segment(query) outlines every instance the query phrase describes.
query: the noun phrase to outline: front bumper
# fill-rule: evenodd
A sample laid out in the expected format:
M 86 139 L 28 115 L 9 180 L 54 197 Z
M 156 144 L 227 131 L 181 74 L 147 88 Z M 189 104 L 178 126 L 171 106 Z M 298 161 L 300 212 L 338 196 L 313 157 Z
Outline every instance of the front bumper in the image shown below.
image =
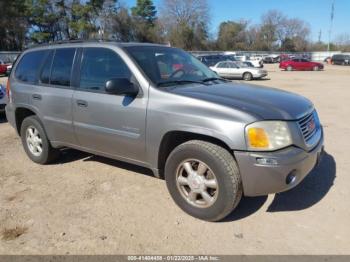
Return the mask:
M 305 150 L 293 146 L 285 149 L 274 152 L 242 152 L 238 151 L 234 152 L 241 174 L 244 194 L 247 196 L 255 196 L 271 194 L 288 190 L 299 184 L 319 162 L 324 149 L 322 137 L 316 147 L 309 152 L 303 151 Z M 273 159 L 278 163 L 274 165 L 270 164 L 258 164 L 256 160 L 260 158 Z M 291 183 L 287 178 L 291 173 L 295 178 Z

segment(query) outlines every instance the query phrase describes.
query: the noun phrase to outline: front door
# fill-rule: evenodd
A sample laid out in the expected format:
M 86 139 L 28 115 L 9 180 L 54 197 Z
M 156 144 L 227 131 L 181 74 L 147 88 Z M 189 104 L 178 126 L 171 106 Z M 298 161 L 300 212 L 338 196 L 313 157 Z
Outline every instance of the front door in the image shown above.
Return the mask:
M 105 82 L 113 78 L 128 78 L 137 85 L 136 81 L 131 72 L 125 63 L 115 51 L 105 48 L 84 48 L 82 56 L 80 75 L 80 82 L 73 95 L 73 121 L 76 137 L 81 147 L 110 156 L 142 162 L 144 161 L 145 145 L 145 130 L 146 118 L 147 96 L 130 97 L 123 95 L 113 95 L 105 92 Z

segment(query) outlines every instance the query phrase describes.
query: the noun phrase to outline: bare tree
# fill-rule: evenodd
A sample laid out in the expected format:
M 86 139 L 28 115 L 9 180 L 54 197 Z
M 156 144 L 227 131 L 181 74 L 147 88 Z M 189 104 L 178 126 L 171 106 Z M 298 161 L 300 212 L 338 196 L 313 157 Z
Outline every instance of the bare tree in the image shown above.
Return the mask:
M 169 41 L 174 45 L 187 49 L 196 49 L 203 48 L 203 41 L 207 41 L 208 34 L 209 18 L 210 18 L 207 0 L 163 0 L 163 3 L 160 9 L 161 19 L 167 33 Z

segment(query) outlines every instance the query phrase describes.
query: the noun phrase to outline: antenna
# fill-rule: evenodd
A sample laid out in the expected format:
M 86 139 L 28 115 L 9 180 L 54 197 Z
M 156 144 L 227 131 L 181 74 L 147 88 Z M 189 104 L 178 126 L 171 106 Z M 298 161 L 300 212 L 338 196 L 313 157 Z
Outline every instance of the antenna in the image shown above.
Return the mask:
M 330 52 L 330 47 L 331 37 L 333 25 L 334 16 L 334 12 L 335 0 L 333 0 L 331 8 L 330 24 L 329 35 L 328 47 L 327 48 L 328 52 Z

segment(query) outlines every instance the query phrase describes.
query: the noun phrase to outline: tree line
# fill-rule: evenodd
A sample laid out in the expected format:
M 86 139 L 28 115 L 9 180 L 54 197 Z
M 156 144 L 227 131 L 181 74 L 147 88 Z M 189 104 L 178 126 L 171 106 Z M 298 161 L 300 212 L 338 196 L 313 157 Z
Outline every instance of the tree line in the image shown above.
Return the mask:
M 128 8 L 119 0 L 1 0 L 0 7 L 2 13 L 0 17 L 0 50 L 20 50 L 31 44 L 78 39 L 106 39 L 120 41 L 130 41 L 160 43 L 165 43 L 188 50 L 211 50 L 274 51 L 327 51 L 327 45 L 321 41 L 321 36 L 318 42 L 311 42 L 310 37 L 310 27 L 305 21 L 295 18 L 291 18 L 276 10 L 271 10 L 262 15 L 260 23 L 255 25 L 246 20 L 238 20 L 224 21 L 220 24 L 216 35 L 210 34 L 210 13 L 209 6 L 206 0 L 162 0 L 158 11 L 152 0 L 137 0 L 135 7 Z M 350 51 L 350 36 L 345 34 L 338 37 L 338 41 L 330 45 L 332 50 Z

